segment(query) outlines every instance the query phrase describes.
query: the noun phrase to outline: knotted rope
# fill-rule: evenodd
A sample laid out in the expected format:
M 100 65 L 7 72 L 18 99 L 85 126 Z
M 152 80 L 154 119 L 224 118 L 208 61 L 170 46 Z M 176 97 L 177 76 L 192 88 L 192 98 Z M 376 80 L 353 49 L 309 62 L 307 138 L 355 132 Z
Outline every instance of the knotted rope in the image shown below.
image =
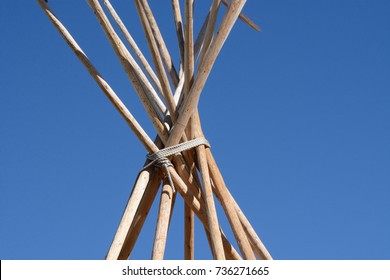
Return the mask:
M 154 164 L 156 168 L 162 168 L 165 173 L 169 183 L 174 192 L 175 190 L 174 185 L 168 167 L 173 165 L 169 159 L 169 157 L 175 154 L 180 153 L 184 151 L 189 150 L 201 145 L 205 145 L 206 147 L 210 147 L 209 143 L 204 137 L 200 137 L 192 140 L 181 143 L 180 144 L 168 147 L 151 154 L 147 154 L 147 158 L 152 161 L 143 168 L 145 169 Z

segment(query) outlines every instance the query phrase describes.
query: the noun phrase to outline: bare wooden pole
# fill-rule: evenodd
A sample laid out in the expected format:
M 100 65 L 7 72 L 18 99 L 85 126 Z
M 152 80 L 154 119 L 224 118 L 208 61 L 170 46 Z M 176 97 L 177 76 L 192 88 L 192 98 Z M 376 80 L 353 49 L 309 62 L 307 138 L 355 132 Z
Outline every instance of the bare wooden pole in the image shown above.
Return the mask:
M 142 199 L 139 207 L 137 211 L 136 216 L 128 233 L 122 249 L 118 259 L 128 259 L 129 256 L 133 248 L 141 230 L 158 190 L 158 186 L 161 179 L 160 175 L 158 173 L 154 173 L 153 177 L 151 177 L 149 184 Z M 206 217 L 203 211 L 204 207 L 200 206 L 200 202 L 188 192 L 188 188 L 179 176 L 175 172 L 171 174 L 176 188 L 181 194 L 185 201 L 203 224 L 207 231 L 209 230 Z M 221 229 L 220 235 L 221 234 L 225 251 L 226 258 L 237 260 L 241 258 L 233 246 L 229 242 Z
M 142 6 L 149 21 L 153 35 L 155 38 L 158 44 L 159 49 L 166 68 L 170 75 L 172 83 L 176 88 L 179 81 L 178 75 L 168 50 L 162 36 L 147 0 L 139 0 L 139 1 Z
M 184 53 L 184 72 L 185 76 L 184 91 L 184 96 L 188 94 L 193 79 L 194 67 L 193 44 L 193 0 L 185 0 L 185 30 L 184 34 L 185 38 Z M 187 204 L 184 205 L 185 221 L 185 232 L 184 249 L 184 253 L 185 259 L 194 259 L 194 215 L 193 213 Z
M 203 184 L 203 189 L 205 194 L 206 210 L 206 215 L 210 231 L 211 247 L 213 255 L 216 259 L 225 259 L 223 246 L 216 213 L 213 197 L 205 154 L 205 149 L 203 145 L 196 148 L 197 157 L 199 162 L 200 171 Z M 185 56 L 184 60 L 186 81 L 185 82 L 184 90 L 187 96 L 192 84 L 194 72 L 194 56 L 193 33 L 193 0 L 185 0 Z M 199 134 L 196 116 L 193 116 L 193 120 L 191 126 L 191 133 L 195 138 L 203 136 Z M 185 212 L 188 212 L 187 208 Z M 184 247 L 188 249 L 188 246 Z
M 144 222 L 154 200 L 158 189 L 155 182 L 159 182 L 158 178 L 155 180 L 152 178 L 147 189 L 143 198 L 137 211 L 136 219 L 133 224 L 128 233 L 127 238 L 122 249 L 119 259 L 127 259 L 129 256 L 133 248 L 141 230 Z M 175 172 L 173 167 L 170 167 L 171 174 L 175 185 L 176 190 L 182 195 L 186 202 L 191 204 L 191 208 L 197 215 L 199 219 L 203 222 L 205 221 L 205 217 L 199 202 L 195 197 L 190 194 L 186 185 L 179 175 Z
M 148 37 L 148 41 L 151 48 L 152 55 L 156 64 L 160 78 L 163 82 L 162 83 L 164 91 L 164 98 L 167 102 L 169 109 L 171 113 L 171 117 L 173 121 L 176 120 L 176 103 L 171 93 L 167 78 L 164 71 L 159 53 L 157 49 L 156 43 L 153 37 L 151 37 L 151 27 L 144 11 L 136 0 L 135 3 L 141 19 L 145 32 L 146 36 Z M 159 132 L 160 127 L 155 125 L 157 131 L 164 143 L 167 138 L 165 131 Z M 183 155 L 187 163 L 192 161 L 190 155 L 185 152 L 184 151 Z M 183 172 L 187 173 L 186 169 L 179 169 L 180 176 L 183 176 Z M 185 135 L 183 135 L 183 141 L 186 141 L 187 139 Z M 175 156 L 175 161 L 177 164 L 178 160 Z M 198 181 L 196 176 L 193 178 Z M 180 82 L 178 86 L 181 87 Z M 187 172 L 191 172 L 191 169 Z M 185 174 L 184 177 L 188 177 Z
M 250 223 L 231 194 L 226 186 L 225 187 L 226 191 L 226 195 L 230 197 L 230 201 L 234 206 L 235 210 L 244 230 L 245 230 L 247 236 L 252 246 L 254 252 L 258 257 L 260 259 L 269 260 L 273 259 L 263 243 L 260 239 Z M 217 164 L 210 149 L 207 149 L 205 156 L 209 165 L 209 163 L 215 167 L 215 171 L 221 175 L 219 175 L 222 179 L 222 176 Z M 212 186 L 217 197 L 222 202 L 222 196 L 218 187 L 217 189 L 213 180 L 211 180 Z M 199 133 L 203 134 L 198 116 L 197 126 L 199 130 Z
M 272 257 L 259 237 L 248 220 L 231 194 L 227 188 L 227 192 L 230 197 L 241 223 L 247 235 L 250 242 L 255 253 L 258 257 L 260 259 L 268 260 L 272 260 Z M 208 156 L 208 160 L 215 162 L 215 160 L 211 152 L 211 150 Z M 220 195 L 217 189 L 213 186 L 217 196 L 220 200 Z M 215 164 L 217 167 L 216 163 Z
M 172 0 L 174 15 L 180 50 L 184 47 L 184 58 L 181 52 L 181 61 L 184 65 L 184 75 L 179 79 L 147 0 L 134 0 L 150 44 L 158 75 L 158 79 L 150 66 L 148 71 L 140 56 L 147 62 L 119 17 L 108 0 L 103 0 L 115 20 L 131 45 L 131 39 L 136 47 L 132 46 L 134 52 L 139 59 L 155 86 L 162 94 L 169 108 L 168 112 L 150 82 L 114 30 L 100 5 L 98 0 L 87 0 L 113 47 L 160 137 L 165 146 L 171 146 L 188 139 L 185 133 L 186 126 L 191 137 L 202 137 L 202 133 L 196 108 L 200 95 L 215 61 L 230 31 L 238 17 L 246 18 L 240 13 L 247 0 L 231 0 L 225 15 L 213 41 L 217 11 L 221 1 L 226 5 L 227 0 L 214 0 L 207 21 L 207 28 L 197 36 L 204 47 L 196 76 L 194 80 L 194 49 L 192 23 L 192 10 L 193 0 L 186 0 L 186 9 L 185 44 L 179 40 L 179 22 L 181 25 L 181 14 L 178 0 Z M 186 232 L 189 247 L 187 257 L 194 258 L 193 231 L 193 218 L 196 214 L 204 226 L 211 245 L 214 257 L 218 259 L 240 259 L 239 255 L 227 240 L 218 224 L 213 195 L 213 188 L 224 209 L 242 253 L 245 259 L 255 259 L 254 252 L 261 259 L 271 259 L 270 255 L 227 188 L 210 150 L 200 145 L 196 150 L 197 165 L 202 179 L 203 192 L 196 172 L 193 152 L 183 152 L 172 157 L 173 166 L 168 167 L 176 188 L 184 199 L 186 207 L 186 218 L 192 219 Z M 153 172 L 149 170 L 142 170 L 137 179 L 106 259 L 121 259 L 128 258 L 137 239 L 158 190 L 161 179 L 161 171 Z M 157 152 L 161 146 L 152 141 L 108 84 L 102 77 L 63 25 L 51 11 L 44 0 L 37 0 L 40 6 L 89 72 L 105 94 L 120 113 L 149 152 Z M 170 195 L 167 184 L 164 184 L 161 199 L 152 258 L 159 259 L 163 258 L 168 227 L 172 211 L 174 194 Z M 180 108 L 176 109 L 179 99 L 173 97 L 165 68 L 169 73 L 177 95 L 183 86 L 184 97 Z M 174 126 L 168 134 L 169 125 L 164 124 L 162 117 L 167 113 L 171 113 Z M 197 51 L 199 52 L 201 43 L 198 43 Z M 193 165 L 194 171 L 190 170 Z
M 172 5 L 174 17 L 175 28 L 178 41 L 179 50 L 180 54 L 180 59 L 181 65 L 180 69 L 184 68 L 183 64 L 184 62 L 184 41 L 183 28 L 181 12 L 179 1 L 180 0 L 172 0 Z
M 166 129 L 160 119 L 161 118 L 153 105 L 153 97 L 157 94 L 148 95 L 148 92 L 154 91 L 154 90 L 150 83 L 121 40 L 110 23 L 98 0 L 87 0 L 87 1 L 98 20 L 105 34 L 112 46 L 128 77 L 132 83 L 135 89 L 155 128 L 159 131 L 164 131 Z M 167 131 L 163 132 L 167 134 Z
M 128 74 L 130 78 L 134 78 L 131 65 L 131 56 L 125 48 L 123 44 L 113 29 L 99 3 L 97 0 L 87 0 L 93 10 L 99 21 L 103 29 L 111 43 L 115 51 L 123 65 L 125 70 Z M 140 96 L 141 100 L 147 110 L 148 114 L 151 119 L 154 126 L 163 142 L 167 137 L 167 131 L 160 118 L 150 107 L 149 99 L 143 99 L 141 94 Z M 175 115 L 175 106 L 172 93 L 166 93 L 166 96 L 170 110 L 171 112 L 171 116 L 174 120 L 173 116 Z M 170 90 L 169 85 L 163 82 L 163 88 Z M 138 88 L 138 93 L 142 93 L 142 88 Z M 137 78 L 132 81 L 137 85 Z M 179 169 L 179 171 L 185 171 L 185 169 Z M 142 15 L 142 9 L 139 9 Z
M 164 255 L 169 225 L 174 203 L 174 191 L 166 178 L 163 183 L 161 194 L 160 204 L 157 223 L 156 228 L 155 236 L 152 253 L 152 260 L 162 260 L 164 257 Z
M 245 231 L 246 232 L 253 249 L 255 253 L 258 257 L 259 259 L 268 260 L 272 260 L 272 257 L 261 240 L 244 214 L 241 210 L 237 203 L 235 202 L 234 198 L 230 195 L 232 197 L 231 201 L 234 201 L 237 214 L 237 215 L 240 220 Z
M 197 179 L 197 175 L 195 169 L 192 173 L 192 168 L 190 167 L 188 171 L 185 167 L 183 168 L 179 168 L 179 174 L 185 178 L 191 178 L 190 174 L 193 173 L 193 177 L 195 185 L 199 185 L 199 180 Z M 190 153 L 184 152 L 183 155 L 188 165 L 191 166 L 190 162 L 193 162 L 193 160 Z M 178 85 L 177 89 L 179 92 L 175 92 L 175 96 L 180 92 L 181 92 L 182 87 L 185 80 L 185 77 L 183 76 Z M 178 158 L 174 156 L 174 161 L 177 167 L 178 166 L 182 166 L 182 165 Z M 150 26 L 148 26 L 148 22 L 144 19 L 144 27 L 145 29 L 150 31 Z M 193 183 L 189 183 L 191 184 L 191 189 L 194 194 L 199 193 L 193 186 Z M 176 105 L 176 101 L 174 101 L 174 105 L 171 98 L 170 100 L 170 96 L 168 93 L 167 99 L 168 97 L 173 107 L 177 106 Z M 142 10 L 138 7 L 137 7 L 140 12 L 141 17 L 143 15 Z M 148 40 L 152 42 L 152 46 L 154 41 L 152 37 L 148 38 L 150 39 Z M 183 141 L 187 141 L 187 139 L 185 135 L 183 135 Z M 158 56 L 159 55 L 157 51 L 155 51 L 156 56 Z M 147 34 L 151 34 L 151 32 L 146 32 Z M 171 110 L 176 110 L 176 107 Z M 177 114 L 175 113 L 174 113 L 174 117 Z M 172 119 L 175 120 L 176 116 Z M 189 230 L 189 232 L 190 232 L 194 230 Z
M 175 89 L 174 98 L 175 103 L 177 108 L 179 107 L 182 100 L 183 94 L 182 96 L 184 86 L 185 78 L 184 71 L 183 71 L 180 76 L 180 79 L 177 88 Z
M 130 127 L 137 137 L 146 148 L 149 152 L 158 150 L 156 146 L 123 103 L 119 98 L 114 91 L 96 69 L 80 47 L 65 27 L 50 9 L 47 4 L 44 0 L 37 0 L 37 1 L 42 9 L 56 28 L 73 51 L 86 68 L 92 77 L 96 82 L 107 97 L 122 116 Z
M 67 30 L 54 14 L 51 11 L 44 0 L 37 0 L 43 10 L 58 30 L 65 40 L 88 70 L 91 75 L 95 80 L 106 95 L 117 109 L 122 116 L 126 121 L 135 134 L 143 144 L 148 151 L 149 152 L 157 152 L 159 149 L 153 142 L 135 119 L 130 112 L 119 98 L 112 89 L 102 77 Z M 179 176 L 174 169 L 170 172 L 178 176 Z M 197 188 L 192 190 L 197 191 Z
M 210 73 L 212 67 L 222 47 L 246 1 L 247 0 L 233 0 L 230 4 L 220 26 L 214 41 L 211 44 L 208 50 L 203 63 L 199 67 L 198 74 L 195 78 L 189 94 L 185 99 L 183 105 L 180 109 L 178 118 L 174 126 L 171 130 L 169 138 L 167 142 L 167 146 L 171 146 L 177 144 L 180 140 L 185 128 L 197 105 L 202 90 Z
M 260 26 L 259 26 L 256 24 L 245 15 L 242 13 L 240 13 L 239 18 L 248 25 L 252 28 L 257 31 L 259 31 L 261 30 Z M 230 5 L 228 4 L 230 3 L 226 0 L 221 0 L 222 3 L 226 6 Z
M 157 194 L 162 178 L 162 173 L 158 171 L 153 173 L 151 177 L 148 185 L 137 210 L 134 220 L 127 234 L 120 252 L 118 259 L 120 260 L 124 260 L 128 259 L 131 253 L 138 238 L 144 223 Z
M 194 213 L 189 206 L 185 203 L 184 206 L 184 228 L 185 226 L 184 235 L 184 259 L 187 260 L 193 260 L 195 257 L 195 235 L 194 224 L 195 220 Z
M 43 0 L 37 0 L 41 7 L 75 53 L 82 62 L 103 91 L 125 119 L 134 132 L 150 153 L 158 151 L 157 147 L 150 139 L 139 124 L 137 123 L 135 119 L 120 100 L 111 88 L 100 75 L 73 38 L 62 24 L 51 11 Z M 122 223 L 122 228 L 114 238 L 114 242 L 106 258 L 113 259 L 117 258 L 121 259 L 124 255 L 128 256 L 127 252 L 123 253 L 123 247 L 127 241 L 123 241 L 123 236 L 126 232 L 124 223 Z M 125 213 L 124 221 L 127 221 L 127 226 L 131 223 L 133 214 L 130 211 Z M 128 208 L 132 210 L 134 204 L 138 199 L 138 195 L 132 198 L 134 202 L 128 204 Z M 119 256 L 117 251 L 121 249 Z M 138 184 L 140 189 L 142 184 Z M 137 194 L 142 193 L 137 191 Z M 153 184 L 156 184 L 155 180 Z
M 191 207 L 192 210 L 203 224 L 208 231 L 210 230 L 207 219 L 207 215 L 204 211 L 205 207 L 201 207 L 201 203 L 197 199 L 197 198 L 190 194 L 186 185 L 182 180 L 176 173 L 171 173 L 175 186 L 177 190 L 182 196 L 187 204 Z M 226 256 L 232 259 L 240 259 L 239 255 L 235 250 L 233 246 L 229 243 L 222 231 L 219 233 L 222 237 L 223 244 L 225 251 Z M 172 166 L 169 171 L 174 170 Z
M 146 72 L 159 92 L 162 93 L 162 90 L 160 82 L 154 71 L 144 56 L 142 52 L 128 30 L 118 14 L 112 5 L 109 0 L 104 0 L 104 3 L 108 9 L 110 13 L 116 22 L 120 29 L 130 46 L 136 56 L 141 63 Z
M 207 164 L 207 159 L 203 156 L 205 156 L 205 146 L 200 146 L 196 148 L 198 157 L 200 171 L 203 184 L 203 189 L 205 194 L 206 208 L 206 215 L 208 219 L 208 223 L 210 228 L 212 248 L 213 254 L 217 260 L 224 260 L 225 256 L 219 226 L 213 195 L 211 186 L 210 181 Z
M 246 236 L 245 232 L 234 208 L 232 207 L 233 203 L 229 195 L 226 190 L 226 186 L 221 174 L 220 174 L 215 162 L 208 160 L 208 164 L 210 172 L 211 177 L 219 194 L 221 204 L 225 212 L 230 224 L 239 247 L 245 259 L 255 259 L 251 246 Z M 209 159 L 210 150 L 207 150 L 206 153 L 208 156 L 207 158 Z
M 146 186 L 148 185 L 150 176 L 150 170 L 142 170 L 139 174 L 135 184 L 133 188 L 132 193 L 129 199 L 118 228 L 111 245 L 106 257 L 107 260 L 114 260 L 118 259 L 121 250 L 127 234 L 130 229 L 132 223 L 141 200 L 145 192 Z
M 141 6 L 140 1 L 139 0 L 135 0 L 138 13 L 145 31 L 145 35 L 148 37 L 148 41 L 152 56 L 157 72 L 157 74 L 161 83 L 163 96 L 168 106 L 169 111 L 173 121 L 175 121 L 177 115 L 176 110 L 176 106 L 166 73 L 164 69 L 163 62 L 158 48 L 158 44 L 156 38 L 152 36 L 152 29 L 151 20 L 148 18 L 148 14 L 146 13 L 145 6 Z
M 184 56 L 185 54 L 184 63 L 184 70 L 186 79 L 185 80 L 184 89 L 185 95 L 188 95 L 193 81 L 194 69 L 194 53 L 193 30 L 193 0 L 185 0 L 185 37 Z
M 213 0 L 209 15 L 205 36 L 203 43 L 203 50 L 200 59 L 200 65 L 204 59 L 208 49 L 213 37 L 217 18 L 218 14 L 218 10 L 220 5 L 221 0 Z
M 113 47 L 124 66 L 125 70 L 128 69 L 127 73 L 131 76 L 132 68 L 126 62 L 130 55 L 126 50 L 110 24 L 101 7 L 97 0 L 87 0 L 93 10 L 111 43 Z M 162 141 L 165 143 L 165 139 L 167 139 L 167 133 L 166 128 L 163 124 L 156 112 L 152 110 L 147 110 L 150 117 Z M 181 169 L 179 168 L 178 170 L 181 176 L 187 176 L 185 168 Z M 155 152 L 159 150 L 153 143 L 153 146 L 149 152 Z M 146 108 L 149 105 L 148 100 L 141 100 Z M 195 193 L 199 193 L 199 192 L 191 183 L 192 190 Z M 178 163 L 179 161 L 174 156 L 174 162 Z M 188 175 L 189 179 L 192 176 Z M 142 92 L 142 89 L 139 90 Z
M 209 12 L 204 21 L 196 39 L 194 45 L 194 59 L 197 60 L 199 56 L 202 49 L 203 44 L 206 33 L 207 25 L 209 19 L 210 13 L 211 12 Z
M 208 222 L 210 228 L 212 249 L 214 257 L 218 260 L 222 260 L 226 258 L 225 257 L 219 226 L 216 209 L 214 201 L 212 188 L 210 178 L 206 154 L 206 148 L 203 146 L 196 147 L 196 151 L 198 162 L 198 167 L 200 171 L 201 175 L 203 188 L 205 199 L 206 205 L 205 209 Z M 192 127 L 195 137 L 204 137 L 200 129 L 200 122 L 199 117 L 196 112 L 193 117 L 193 123 Z

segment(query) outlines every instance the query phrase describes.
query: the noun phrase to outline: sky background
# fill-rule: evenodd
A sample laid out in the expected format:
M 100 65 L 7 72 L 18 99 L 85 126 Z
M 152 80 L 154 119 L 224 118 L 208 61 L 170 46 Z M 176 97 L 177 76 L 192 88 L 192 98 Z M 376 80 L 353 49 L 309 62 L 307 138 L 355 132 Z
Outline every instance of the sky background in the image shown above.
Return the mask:
M 248 0 L 243 12 L 262 27 L 262 32 L 255 32 L 241 22 L 236 23 L 217 60 L 200 99 L 199 108 L 205 134 L 212 146 L 212 150 L 232 194 L 275 259 L 390 259 L 390 2 L 386 0 L 274 1 Z M 0 259 L 103 259 L 110 245 L 137 174 L 145 159 L 145 150 L 43 13 L 35 1 L 0 1 L 0 27 L 1 31 L 0 74 Z M 50 5 L 106 79 L 153 139 L 155 134 L 133 90 L 91 10 L 85 1 L 69 1 L 50 0 Z M 149 0 L 174 61 L 179 62 L 170 1 Z M 167 243 L 166 259 L 183 259 L 183 202 L 177 199 Z M 148 50 L 132 1 L 112 1 L 142 50 L 147 54 Z M 158 203 L 154 203 L 131 258 L 150 259 Z M 211 256 L 202 227 L 197 221 L 195 258 L 208 260 Z M 196 1 L 196 34 L 212 1 Z M 232 236 L 223 213 L 218 207 L 219 219 L 230 240 Z

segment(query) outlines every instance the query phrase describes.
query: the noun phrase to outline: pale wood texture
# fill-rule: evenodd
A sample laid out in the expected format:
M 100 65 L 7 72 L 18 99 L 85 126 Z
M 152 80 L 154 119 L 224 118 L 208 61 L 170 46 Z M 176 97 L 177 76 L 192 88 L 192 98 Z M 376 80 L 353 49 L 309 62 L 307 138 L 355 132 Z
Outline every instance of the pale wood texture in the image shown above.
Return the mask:
M 133 51 L 141 63 L 143 67 L 160 93 L 162 93 L 161 85 L 159 80 L 154 71 L 145 57 L 135 41 L 114 8 L 108 0 L 104 0 L 104 3 L 107 7 L 110 13 L 115 20 Z M 165 108 L 161 110 L 165 113 Z
M 141 21 L 144 27 L 145 34 L 148 38 L 148 41 L 152 56 L 162 88 L 162 92 L 164 99 L 167 103 L 170 114 L 173 120 L 176 120 L 176 106 L 166 73 L 163 65 L 163 61 L 160 55 L 161 48 L 159 48 L 159 43 L 162 44 L 158 40 L 160 37 L 154 34 L 159 34 L 156 30 L 158 29 L 150 10 L 148 10 L 144 7 L 148 7 L 145 3 L 142 5 L 140 4 L 141 0 L 136 3 L 137 10 Z M 151 35 L 155 35 L 154 37 Z
M 179 0 L 172 0 L 172 5 L 174 17 L 175 28 L 178 41 L 179 50 L 180 54 L 181 70 L 183 70 L 184 66 L 183 67 L 184 59 L 184 48 L 185 42 L 184 44 L 183 24 Z
M 217 190 L 218 190 L 221 201 L 221 204 L 223 207 L 238 244 L 239 248 L 245 259 L 255 259 L 255 256 L 253 252 L 250 244 L 248 240 L 245 232 L 234 208 L 230 207 L 233 203 L 231 199 L 226 190 L 226 186 L 224 181 L 214 161 L 208 160 L 208 164 L 211 176 Z M 207 154 L 211 153 L 208 149 Z
M 131 226 L 130 230 L 128 232 L 122 248 L 118 258 L 119 260 L 123 260 L 128 259 L 140 234 L 141 230 L 155 198 L 158 192 L 160 184 L 161 184 L 162 176 L 161 172 L 155 172 L 151 178 L 147 187 L 144 195 L 137 210 L 136 215 L 134 221 Z
M 184 259 L 187 260 L 193 260 L 195 257 L 195 227 L 194 229 L 195 220 L 194 213 L 189 206 L 185 202 L 184 207 Z
M 70 47 L 74 52 L 79 59 L 87 69 L 92 77 L 96 82 L 107 97 L 125 120 L 130 127 L 134 133 L 149 152 L 154 152 L 158 150 L 158 149 L 150 138 L 127 108 L 114 91 L 102 76 L 97 70 L 71 35 L 65 27 L 51 10 L 48 6 L 47 3 L 42 0 L 37 0 L 43 10 L 48 17 Z
M 183 106 L 180 108 L 179 115 L 174 127 L 170 130 L 170 135 L 167 142 L 167 146 L 171 146 L 178 143 L 186 127 L 189 120 L 193 113 L 196 106 L 197 106 L 200 95 L 212 68 L 213 65 L 222 47 L 246 1 L 247 0 L 233 0 L 230 4 L 228 9 L 217 32 L 215 39 L 211 44 L 204 59 L 203 63 L 199 65 L 198 75 L 195 78 L 188 96 L 185 98 Z
M 152 252 L 152 260 L 162 260 L 164 257 L 164 255 L 170 220 L 171 215 L 173 211 L 175 192 L 172 188 L 167 180 L 165 178 L 163 185 L 161 193 L 160 205 L 159 210 L 154 241 Z
M 143 105 L 146 110 L 151 121 L 157 130 L 163 130 L 165 129 L 158 113 L 153 105 L 153 97 L 157 94 L 148 94 L 154 90 L 150 83 L 147 79 L 143 72 L 129 52 L 115 31 L 103 10 L 98 0 L 87 0 L 88 3 L 93 11 L 116 54 L 123 67 L 124 70 L 135 89 Z
M 260 26 L 259 26 L 250 19 L 245 15 L 242 13 L 240 13 L 239 18 L 249 26 L 254 29 L 254 30 L 259 31 L 261 30 Z M 230 3 L 226 0 L 221 0 L 222 3 L 226 6 L 230 5 L 228 4 Z
M 133 222 L 135 215 L 141 200 L 145 192 L 146 186 L 148 185 L 150 177 L 150 170 L 142 170 L 139 174 L 136 182 L 134 186 L 121 220 L 109 250 L 106 257 L 107 260 L 114 260 L 119 258 L 120 253 L 125 241 L 127 235 Z
M 144 10 L 145 14 L 149 21 L 153 35 L 157 41 L 160 52 L 161 55 L 165 66 L 170 75 L 172 83 L 176 87 L 179 81 L 178 74 L 175 68 L 172 60 L 168 50 L 162 36 L 147 0 L 138 0 Z
M 204 39 L 203 44 L 203 50 L 200 59 L 200 64 L 202 64 L 213 37 L 219 8 L 221 0 L 213 0 L 212 4 L 208 18 L 208 22 L 207 25 Z
M 193 0 L 185 0 L 185 30 L 184 34 L 185 38 L 184 53 L 183 61 L 184 65 L 184 73 L 185 77 L 184 90 L 184 96 L 187 95 L 191 85 L 194 71 L 193 43 Z M 194 259 L 194 215 L 192 211 L 186 203 L 184 206 L 185 218 L 185 229 L 184 252 L 184 258 L 188 260 Z
M 153 142 L 110 86 L 99 73 L 71 35 L 51 10 L 45 0 L 36 0 L 42 9 L 83 64 L 104 93 L 122 116 L 149 153 L 199 137 L 204 137 L 197 108 L 199 98 L 219 53 L 233 26 L 239 18 L 258 31 L 258 26 L 242 13 L 246 0 L 213 0 L 208 14 L 194 44 L 194 0 L 184 0 L 184 32 L 179 0 L 171 0 L 180 60 L 180 70 L 178 74 L 151 9 L 147 0 L 134 0 L 155 69 L 150 65 L 109 0 L 102 0 L 143 68 L 142 70 L 113 27 L 98 0 L 87 0 L 147 113 L 157 133 L 157 137 Z M 184 200 L 184 259 L 195 259 L 195 246 L 194 225 L 196 216 L 202 224 L 214 258 L 219 260 L 226 259 L 233 260 L 258 258 L 268 260 L 273 259 L 252 226 L 229 191 L 210 149 L 204 145 L 170 156 L 172 164 L 164 172 L 155 166 L 149 166 L 147 161 L 139 173 L 106 257 L 107 260 L 126 259 L 130 257 L 159 189 L 161 193 L 154 240 L 151 256 L 156 261 L 164 258 L 169 226 L 173 211 L 177 191 Z M 218 199 L 223 209 L 242 255 L 242 257 L 228 240 L 219 222 L 214 196 Z M 228 7 L 218 28 L 216 28 L 219 7 L 221 3 Z M 169 173 L 173 182 L 173 187 L 167 180 Z

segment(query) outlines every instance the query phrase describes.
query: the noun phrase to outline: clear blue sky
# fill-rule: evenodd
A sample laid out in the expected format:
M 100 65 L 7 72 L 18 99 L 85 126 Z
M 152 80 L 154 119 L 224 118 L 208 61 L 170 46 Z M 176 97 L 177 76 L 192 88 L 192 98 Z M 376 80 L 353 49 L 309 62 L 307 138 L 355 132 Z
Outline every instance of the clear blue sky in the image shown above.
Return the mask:
M 201 97 L 200 110 L 204 131 L 231 191 L 275 259 L 390 259 L 390 2 L 385 0 L 277 1 L 248 0 L 243 11 L 264 28 L 256 33 L 240 22 L 235 26 L 218 59 Z M 144 162 L 145 150 L 109 102 L 34 1 L 0 1 L 1 50 L 0 57 L 0 259 L 102 259 L 107 252 L 138 171 Z M 73 34 L 87 54 L 153 138 L 155 133 L 90 9 L 85 1 L 67 1 L 49 0 L 51 6 Z M 177 62 L 177 49 L 169 1 L 150 1 L 171 52 Z M 181 259 L 183 238 L 182 221 L 182 201 L 178 198 L 168 239 L 166 258 Z M 113 1 L 144 53 L 148 51 L 132 1 Z M 152 209 L 133 254 L 133 258 L 146 259 L 150 257 L 157 210 L 157 203 Z M 196 258 L 211 258 L 202 227 L 197 223 L 196 238 Z M 196 1 L 197 29 L 210 1 Z M 218 212 L 225 231 L 229 231 L 223 213 Z

